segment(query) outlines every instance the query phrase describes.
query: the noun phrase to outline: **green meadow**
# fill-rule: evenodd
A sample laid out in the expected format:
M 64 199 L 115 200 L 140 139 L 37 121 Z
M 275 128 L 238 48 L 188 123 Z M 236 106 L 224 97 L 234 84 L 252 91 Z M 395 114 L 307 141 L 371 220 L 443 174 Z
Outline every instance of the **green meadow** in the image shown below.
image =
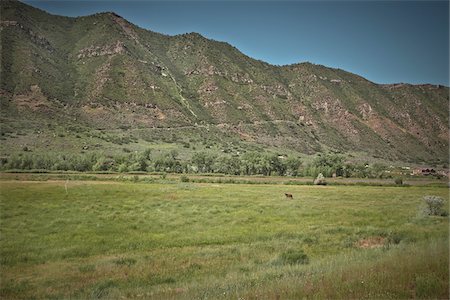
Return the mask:
M 441 187 L 323 186 L 255 184 L 224 184 L 181 182 L 141 183 L 105 181 L 57 181 L 33 182 L 0 180 L 0 252 L 1 266 L 0 299 L 127 299 L 131 298 L 180 299 L 279 299 L 316 298 L 449 298 L 449 219 L 442 216 L 428 216 L 423 213 L 423 195 L 435 195 L 444 198 L 448 209 L 449 189 Z M 293 199 L 287 199 L 283 193 L 293 193 Z

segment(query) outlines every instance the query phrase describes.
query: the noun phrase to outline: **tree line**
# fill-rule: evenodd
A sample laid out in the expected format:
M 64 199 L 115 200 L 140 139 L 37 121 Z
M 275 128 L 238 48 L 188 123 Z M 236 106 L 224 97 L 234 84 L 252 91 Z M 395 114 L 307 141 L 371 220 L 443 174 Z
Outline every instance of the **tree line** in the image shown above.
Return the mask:
M 345 161 L 345 156 L 329 153 L 316 155 L 311 161 L 305 162 L 300 157 L 294 156 L 285 157 L 273 153 L 247 152 L 239 156 L 227 156 L 205 151 L 195 152 L 190 159 L 180 159 L 177 151 L 173 150 L 161 153 L 152 153 L 151 148 L 147 150 L 118 156 L 110 156 L 102 154 L 66 154 L 52 155 L 25 153 L 0 158 L 0 169 L 5 170 L 41 170 L 93 172 L 105 171 L 118 172 L 158 172 L 181 173 L 216 173 L 233 175 L 298 176 L 309 176 L 316 177 L 320 172 L 326 177 L 334 176 L 368 178 L 381 178 L 386 175 L 386 166 L 379 164 L 351 164 Z

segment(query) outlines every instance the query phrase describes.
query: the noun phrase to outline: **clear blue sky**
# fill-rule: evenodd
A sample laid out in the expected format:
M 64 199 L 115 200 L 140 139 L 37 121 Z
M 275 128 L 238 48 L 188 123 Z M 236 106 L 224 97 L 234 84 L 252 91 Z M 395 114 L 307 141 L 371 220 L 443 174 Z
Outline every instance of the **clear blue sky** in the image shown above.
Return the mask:
M 247 55 L 277 65 L 282 65 L 308 61 L 314 63 L 346 70 L 357 74 L 377 83 L 405 82 L 410 83 L 429 83 L 449 85 L 449 1 L 443 1 L 269 1 L 89 1 L 43 1 L 29 0 L 25 2 L 54 14 L 70 16 L 81 16 L 97 12 L 112 11 L 141 27 L 154 31 L 171 35 L 189 32 L 197 32 L 206 37 L 230 43 Z

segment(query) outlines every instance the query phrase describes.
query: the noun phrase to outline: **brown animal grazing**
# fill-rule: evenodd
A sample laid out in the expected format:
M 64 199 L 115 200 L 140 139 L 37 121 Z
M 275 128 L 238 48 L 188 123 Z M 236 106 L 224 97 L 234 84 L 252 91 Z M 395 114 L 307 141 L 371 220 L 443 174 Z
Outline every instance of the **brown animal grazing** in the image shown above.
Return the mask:
M 288 198 L 293 199 L 293 195 L 289 193 L 285 193 L 286 198 Z

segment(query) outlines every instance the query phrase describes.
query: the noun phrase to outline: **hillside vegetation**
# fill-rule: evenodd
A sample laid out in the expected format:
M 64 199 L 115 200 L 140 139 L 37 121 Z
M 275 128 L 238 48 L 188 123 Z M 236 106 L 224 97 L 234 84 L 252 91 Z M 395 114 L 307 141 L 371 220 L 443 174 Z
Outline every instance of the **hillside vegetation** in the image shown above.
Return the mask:
M 168 36 L 137 27 L 114 13 L 103 13 L 77 18 L 54 16 L 17 1 L 1 1 L 1 83 L 0 87 L 1 121 L 1 139 L 0 154 L 6 157 L 26 146 L 36 152 L 104 152 L 109 154 L 121 151 L 123 143 L 132 143 L 130 151 L 140 151 L 153 144 L 159 145 L 169 140 L 182 149 L 188 144 L 203 148 L 203 143 L 216 143 L 218 151 L 236 147 L 235 156 L 255 147 L 285 154 L 311 154 L 328 151 L 349 154 L 359 157 L 416 163 L 448 163 L 448 119 L 449 89 L 443 86 L 398 84 L 380 85 L 345 71 L 307 63 L 282 66 L 275 66 L 248 57 L 229 44 L 207 39 L 196 33 Z

